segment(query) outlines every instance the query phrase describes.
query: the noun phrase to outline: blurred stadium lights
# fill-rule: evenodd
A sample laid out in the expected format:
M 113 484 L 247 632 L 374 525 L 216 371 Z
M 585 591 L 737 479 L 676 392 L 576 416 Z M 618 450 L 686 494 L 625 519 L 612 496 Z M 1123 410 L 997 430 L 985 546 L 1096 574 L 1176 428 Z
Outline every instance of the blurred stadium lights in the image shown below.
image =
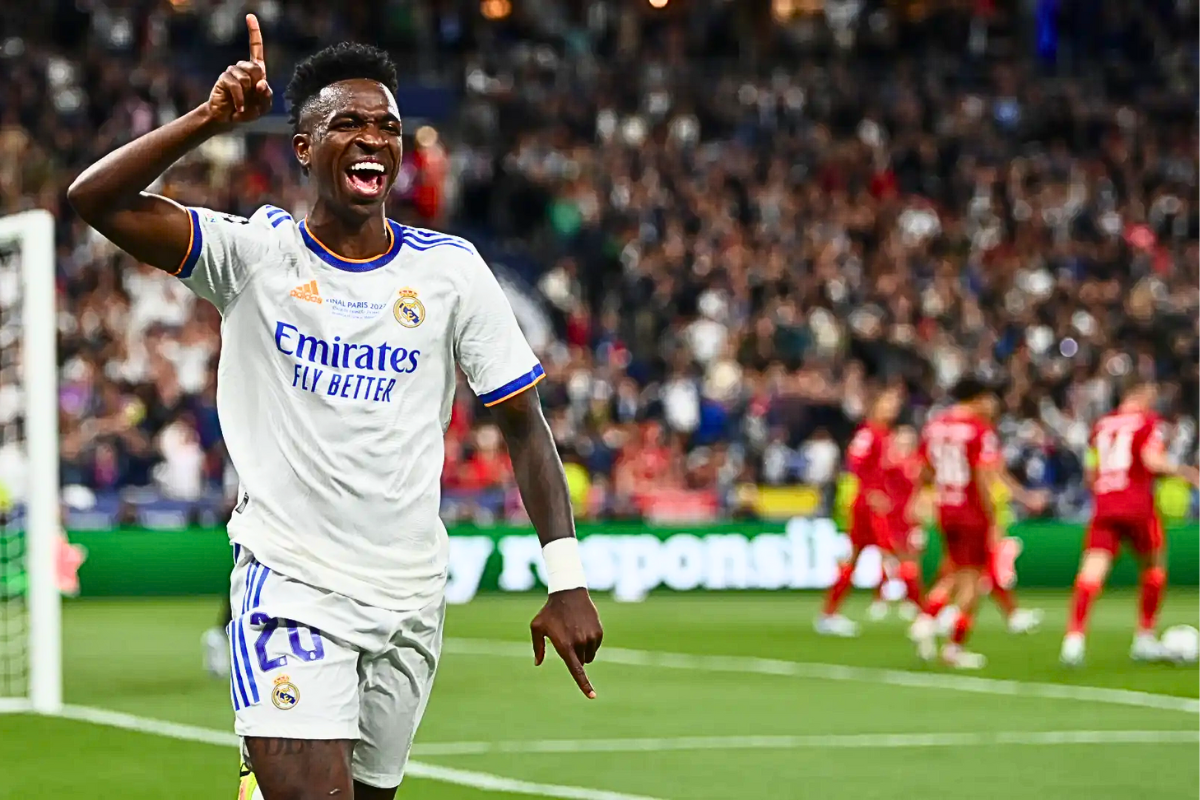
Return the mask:
M 668 4 L 669 0 L 648 0 L 649 4 L 654 8 L 658 9 L 665 8 Z
M 798 17 L 805 17 L 823 13 L 825 9 L 824 0 L 771 0 L 771 15 L 777 22 L 786 22 Z
M 512 12 L 512 3 L 508 0 L 481 0 L 480 9 L 482 16 L 489 20 L 499 20 L 507 18 Z

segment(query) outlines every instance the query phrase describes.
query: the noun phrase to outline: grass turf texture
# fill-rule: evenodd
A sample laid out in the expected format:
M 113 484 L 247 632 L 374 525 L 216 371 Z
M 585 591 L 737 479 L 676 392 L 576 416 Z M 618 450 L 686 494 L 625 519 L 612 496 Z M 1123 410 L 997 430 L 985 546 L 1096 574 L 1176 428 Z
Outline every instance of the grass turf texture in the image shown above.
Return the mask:
M 704 737 L 1087 731 L 1197 731 L 1195 712 L 1002 694 L 765 674 L 603 663 L 588 668 L 600 699 L 586 702 L 557 660 L 534 670 L 531 655 L 509 656 L 527 646 L 527 624 L 539 604 L 537 597 L 486 597 L 450 610 L 446 633 L 451 638 L 413 757 L 424 763 L 542 783 L 572 785 L 672 800 L 731 798 L 815 798 L 843 800 L 968 794 L 977 800 L 1032 797 L 1062 800 L 1142 797 L 1195 799 L 1200 778 L 1197 743 L 996 744 L 930 747 L 818 747 L 813 740 L 754 747 L 664 750 L 662 743 L 610 743 L 611 751 L 591 752 L 577 740 L 554 753 L 488 751 L 488 743 L 569 740 Z M 199 634 L 214 622 L 216 602 L 210 599 L 71 602 L 63 611 L 66 702 L 225 731 L 231 730 L 228 683 L 209 679 L 199 668 Z M 58 719 L 0 714 L 0 798 L 79 798 L 232 800 L 236 790 L 236 755 L 226 748 Z M 819 639 L 810 627 L 820 599 L 816 594 L 728 594 L 683 596 L 657 595 L 636 606 L 602 602 L 607 648 L 727 655 L 940 673 L 917 663 L 899 620 L 865 625 L 861 640 Z M 1025 592 L 1021 602 L 1048 610 L 1042 632 L 1021 638 L 1005 634 L 994 606 L 984 606 L 973 645 L 992 659 L 982 678 L 1106 687 L 1196 698 L 1197 669 L 1130 663 L 1127 654 L 1135 613 L 1133 592 L 1108 592 L 1095 607 L 1086 668 L 1064 671 L 1056 662 L 1068 594 Z M 398 796 L 429 800 L 526 797 L 409 778 Z M 1171 590 L 1162 624 L 1196 623 L 1199 608 L 1195 591 Z M 463 638 L 513 642 L 488 654 L 463 652 Z M 858 592 L 847 605 L 848 615 L 862 619 L 868 599 Z M 470 753 L 446 755 L 447 742 L 471 742 Z

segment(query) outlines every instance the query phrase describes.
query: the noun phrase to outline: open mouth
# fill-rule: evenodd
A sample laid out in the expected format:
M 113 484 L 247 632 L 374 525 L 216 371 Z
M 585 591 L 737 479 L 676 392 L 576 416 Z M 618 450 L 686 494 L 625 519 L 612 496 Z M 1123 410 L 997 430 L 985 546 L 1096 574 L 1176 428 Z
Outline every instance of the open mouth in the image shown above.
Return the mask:
M 351 164 L 345 171 L 349 188 L 353 193 L 366 198 L 375 198 L 382 195 L 386 187 L 387 173 L 385 166 L 379 161 L 369 159 Z

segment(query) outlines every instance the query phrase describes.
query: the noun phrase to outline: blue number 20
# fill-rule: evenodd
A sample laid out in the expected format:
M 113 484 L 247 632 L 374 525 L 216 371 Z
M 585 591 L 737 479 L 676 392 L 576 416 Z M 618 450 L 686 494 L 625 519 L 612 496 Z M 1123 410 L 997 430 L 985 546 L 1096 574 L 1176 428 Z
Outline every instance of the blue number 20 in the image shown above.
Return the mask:
M 268 672 L 286 665 L 289 659 L 285 654 L 273 659 L 269 657 L 267 650 L 268 641 L 282 622 L 286 626 L 292 652 L 296 657 L 309 662 L 320 660 L 325 656 L 322 638 L 318 629 L 306 626 L 300 626 L 292 620 L 273 618 L 262 612 L 255 612 L 250 620 L 252 626 L 262 625 L 263 627 L 255 645 L 261 671 Z M 300 638 L 300 627 L 302 627 L 309 632 L 312 642 L 312 649 L 305 648 Z

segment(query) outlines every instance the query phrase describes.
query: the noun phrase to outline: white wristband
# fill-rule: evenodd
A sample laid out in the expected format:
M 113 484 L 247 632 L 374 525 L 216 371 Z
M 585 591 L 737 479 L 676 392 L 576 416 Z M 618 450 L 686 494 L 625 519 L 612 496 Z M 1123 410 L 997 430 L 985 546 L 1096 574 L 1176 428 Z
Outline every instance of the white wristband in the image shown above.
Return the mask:
M 574 536 L 553 540 L 544 546 L 542 550 L 546 566 L 548 594 L 588 586 L 578 550 L 578 541 Z

